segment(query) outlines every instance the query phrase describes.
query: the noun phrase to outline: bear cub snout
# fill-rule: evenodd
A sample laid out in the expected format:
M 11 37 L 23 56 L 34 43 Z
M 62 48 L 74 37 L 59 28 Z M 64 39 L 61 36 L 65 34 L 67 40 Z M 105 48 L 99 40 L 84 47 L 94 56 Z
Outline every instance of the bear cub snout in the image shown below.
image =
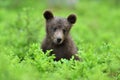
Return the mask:
M 45 52 L 47 51 L 45 50 L 51 50 L 52 48 L 52 52 L 49 54 L 55 54 L 55 58 L 56 56 L 55 60 L 57 60 L 57 61 L 61 59 L 62 58 L 68 59 L 69 60 L 73 55 L 75 60 L 79 60 L 79 57 L 74 54 L 77 54 L 77 49 L 71 37 L 70 36 L 69 32 L 71 29 L 73 25 L 74 23 L 75 25 L 76 19 L 77 19 L 75 14 L 72 14 L 70 15 L 66 18 L 59 17 L 55 17 L 51 11 L 47 10 L 46 10 L 43 15 L 46 21 L 46 34 L 45 38 L 42 43 L 41 47 L 44 53 Z

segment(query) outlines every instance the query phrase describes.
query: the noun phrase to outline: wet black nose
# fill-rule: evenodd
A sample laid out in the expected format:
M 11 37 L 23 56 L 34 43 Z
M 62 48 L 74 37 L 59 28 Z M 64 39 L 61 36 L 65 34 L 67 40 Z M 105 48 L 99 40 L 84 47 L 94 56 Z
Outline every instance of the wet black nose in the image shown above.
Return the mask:
M 62 39 L 61 38 L 57 38 L 57 42 L 60 43 Z

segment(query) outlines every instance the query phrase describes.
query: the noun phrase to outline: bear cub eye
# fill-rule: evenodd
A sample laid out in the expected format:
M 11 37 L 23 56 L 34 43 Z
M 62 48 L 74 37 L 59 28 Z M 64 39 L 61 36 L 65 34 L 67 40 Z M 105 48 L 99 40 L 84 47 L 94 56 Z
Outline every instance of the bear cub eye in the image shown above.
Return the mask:
M 65 34 L 66 33 L 66 29 L 63 29 L 63 33 Z
M 55 28 L 53 28 L 54 33 L 57 29 L 56 26 Z

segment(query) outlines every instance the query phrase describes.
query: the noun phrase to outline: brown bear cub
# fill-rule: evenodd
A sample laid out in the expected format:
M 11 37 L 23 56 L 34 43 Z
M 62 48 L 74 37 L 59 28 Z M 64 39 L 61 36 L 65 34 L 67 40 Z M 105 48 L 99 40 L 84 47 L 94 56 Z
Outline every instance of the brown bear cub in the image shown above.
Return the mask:
M 55 60 L 57 61 L 61 59 L 62 58 L 68 59 L 69 60 L 73 55 L 75 60 L 79 60 L 79 57 L 75 55 L 77 53 L 77 49 L 73 42 L 73 41 L 70 36 L 69 33 L 70 30 L 72 26 L 76 21 L 76 16 L 73 14 L 69 15 L 67 18 L 55 17 L 51 11 L 45 11 L 44 14 L 43 14 L 46 21 L 46 36 L 41 46 L 42 50 L 44 51 L 42 52 L 46 52 L 46 50 L 51 50 L 52 48 L 52 52 L 49 54 L 55 54 L 55 58 L 56 56 Z

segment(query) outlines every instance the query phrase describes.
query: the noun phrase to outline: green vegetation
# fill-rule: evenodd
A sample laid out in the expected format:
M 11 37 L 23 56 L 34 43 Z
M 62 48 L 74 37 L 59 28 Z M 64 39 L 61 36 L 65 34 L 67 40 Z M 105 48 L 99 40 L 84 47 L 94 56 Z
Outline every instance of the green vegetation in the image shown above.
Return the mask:
M 52 8 L 52 10 L 55 14 L 57 16 L 67 17 L 70 13 L 76 13 L 77 15 L 77 21 L 75 25 L 73 27 L 71 31 L 71 35 L 73 38 L 78 48 L 78 55 L 84 60 L 81 62 L 77 61 L 73 61 L 73 57 L 70 61 L 63 59 L 62 60 L 57 62 L 53 60 L 54 56 L 49 56 L 49 51 L 45 54 L 41 51 L 40 46 L 43 39 L 45 35 L 45 21 L 43 17 L 43 13 L 48 7 L 49 6 L 45 5 L 46 1 L 42 1 L 36 0 L 36 2 L 33 0 L 28 0 L 24 1 L 20 0 L 1 0 L 0 3 L 0 80 L 120 80 L 120 11 L 119 0 L 95 0 L 91 1 L 87 0 L 80 0 L 75 7 L 76 8 L 70 9 L 66 7 L 64 8 Z

